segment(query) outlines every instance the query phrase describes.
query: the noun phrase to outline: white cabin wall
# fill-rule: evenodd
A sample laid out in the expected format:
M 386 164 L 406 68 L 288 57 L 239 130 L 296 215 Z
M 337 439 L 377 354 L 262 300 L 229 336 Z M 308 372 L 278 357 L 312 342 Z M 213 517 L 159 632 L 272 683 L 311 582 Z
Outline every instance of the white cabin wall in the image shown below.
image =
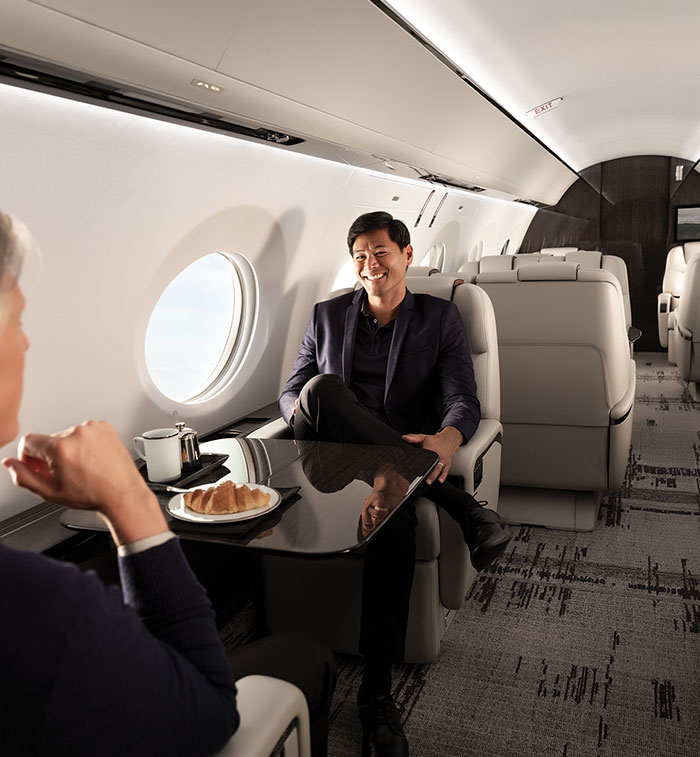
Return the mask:
M 29 301 L 24 321 L 31 344 L 25 372 L 25 396 L 20 415 L 20 434 L 31 431 L 49 433 L 90 417 L 112 421 L 128 447 L 136 432 L 170 423 L 174 408 L 192 426 L 203 433 L 274 400 L 291 367 L 313 303 L 325 295 L 348 256 L 345 239 L 349 223 L 362 211 L 386 209 L 405 220 L 422 250 L 449 237 L 448 255 L 464 250 L 486 230 L 500 241 L 519 228 L 525 206 L 489 200 L 462 192 L 451 192 L 431 229 L 429 225 L 444 187 L 385 175 L 183 126 L 175 125 L 0 84 L 1 208 L 25 220 L 43 252 L 43 273 L 37 277 L 31 260 L 22 283 Z M 143 347 L 148 317 L 164 288 L 182 269 L 202 255 L 219 250 L 240 252 L 252 262 L 259 279 L 260 313 L 248 357 L 238 374 L 222 392 L 203 403 L 183 405 L 166 399 L 156 390 L 145 371 Z M 37 501 L 0 477 L 0 518 L 8 517 Z M 435 190 L 417 229 L 414 221 L 431 191 Z M 14 442 L 0 451 L 2 455 L 15 454 Z
M 31 345 L 28 355 L 20 432 L 50 432 L 93 416 L 111 421 L 130 448 L 133 435 L 146 428 L 168 425 L 174 408 L 195 428 L 204 432 L 272 400 L 280 384 L 280 358 L 286 343 L 289 324 L 315 275 L 315 255 L 328 219 L 334 211 L 353 168 L 205 132 L 4 86 L 0 88 L 0 142 L 3 146 L 1 162 L 0 207 L 25 220 L 43 252 L 42 278 L 26 282 L 28 305 L 24 321 Z M 171 278 L 199 256 L 219 250 L 231 250 L 247 255 L 258 273 L 261 309 L 252 347 L 245 364 L 228 391 L 203 404 L 182 406 L 159 395 L 143 372 L 143 340 L 150 310 Z M 0 517 L 6 517 L 35 500 L 13 489 L 3 476 L 0 480 Z M 14 443 L 0 451 L 1 455 L 14 454 Z

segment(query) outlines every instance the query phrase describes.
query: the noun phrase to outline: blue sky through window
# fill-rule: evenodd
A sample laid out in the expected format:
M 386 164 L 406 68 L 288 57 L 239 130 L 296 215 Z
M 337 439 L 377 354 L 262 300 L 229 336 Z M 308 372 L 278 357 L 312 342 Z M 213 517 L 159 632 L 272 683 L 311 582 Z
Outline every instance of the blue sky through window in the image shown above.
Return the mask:
M 205 389 L 228 344 L 234 312 L 234 291 L 232 263 L 223 254 L 215 253 L 201 258 L 182 271 L 166 288 L 155 307 L 148 324 L 145 347 L 147 367 L 156 386 L 167 396 L 176 401 L 186 401 Z

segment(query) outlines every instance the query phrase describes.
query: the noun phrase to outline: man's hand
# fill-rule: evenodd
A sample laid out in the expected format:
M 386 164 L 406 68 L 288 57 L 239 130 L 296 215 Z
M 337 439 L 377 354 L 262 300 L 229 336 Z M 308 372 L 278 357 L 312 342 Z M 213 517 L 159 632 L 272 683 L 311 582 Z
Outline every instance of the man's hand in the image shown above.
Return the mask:
M 9 470 L 15 484 L 31 491 L 46 500 L 71 507 L 98 511 L 106 520 L 118 545 L 169 530 L 157 500 L 146 484 L 113 427 L 105 422 L 90 421 L 52 435 L 28 434 L 19 441 L 18 458 L 6 458 L 1 462 Z
M 447 426 L 435 435 L 421 434 L 406 434 L 401 437 L 406 441 L 437 453 L 440 459 L 426 480 L 428 486 L 438 480 L 441 484 L 445 482 L 453 461 L 454 454 L 461 444 L 463 439 L 461 432 L 453 426 Z

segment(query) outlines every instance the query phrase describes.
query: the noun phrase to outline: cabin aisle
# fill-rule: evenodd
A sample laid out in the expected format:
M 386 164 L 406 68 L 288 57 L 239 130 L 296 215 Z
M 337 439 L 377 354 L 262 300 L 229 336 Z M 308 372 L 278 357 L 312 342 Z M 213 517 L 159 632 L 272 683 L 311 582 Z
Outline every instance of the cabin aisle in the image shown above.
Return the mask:
M 431 666 L 404 666 L 394 677 L 396 697 L 406 706 L 405 728 L 414 757 L 544 755 L 567 757 L 590 755 L 699 755 L 700 751 L 700 544 L 700 404 L 693 402 L 677 371 L 659 352 L 636 355 L 638 386 L 630 464 L 623 492 L 603 502 L 595 531 L 587 534 L 522 527 L 501 561 L 478 578 L 444 640 L 440 657 Z M 353 658 L 341 658 L 339 681 L 332 714 L 329 754 L 335 757 L 359 754 L 360 730 L 354 702 L 361 669 Z

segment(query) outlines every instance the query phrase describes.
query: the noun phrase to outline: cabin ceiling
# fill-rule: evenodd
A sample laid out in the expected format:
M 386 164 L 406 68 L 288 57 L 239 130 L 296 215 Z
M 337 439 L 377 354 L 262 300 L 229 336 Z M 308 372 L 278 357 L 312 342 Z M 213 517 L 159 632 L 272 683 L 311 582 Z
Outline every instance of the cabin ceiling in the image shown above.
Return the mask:
M 698 0 L 674 0 L 668 4 L 653 0 L 588 0 L 584 2 L 491 0 L 387 0 L 394 9 L 482 89 L 577 171 L 611 159 L 637 155 L 677 156 L 695 163 L 700 157 L 700 69 L 697 64 L 697 34 L 700 12 Z M 525 112 L 556 97 L 563 97 L 560 107 L 531 120 Z
M 333 145 L 341 159 L 357 160 L 357 154 L 366 156 L 365 166 L 383 168 L 389 160 L 407 176 L 431 174 L 488 189 L 490 195 L 554 205 L 577 177 L 575 172 L 461 78 L 370 0 L 119 0 L 2 0 L 0 7 L 0 52 L 83 73 L 87 79 L 117 86 L 120 92 L 144 94 L 212 114 L 276 129 Z M 198 77 L 224 89 L 218 94 L 190 85 Z

